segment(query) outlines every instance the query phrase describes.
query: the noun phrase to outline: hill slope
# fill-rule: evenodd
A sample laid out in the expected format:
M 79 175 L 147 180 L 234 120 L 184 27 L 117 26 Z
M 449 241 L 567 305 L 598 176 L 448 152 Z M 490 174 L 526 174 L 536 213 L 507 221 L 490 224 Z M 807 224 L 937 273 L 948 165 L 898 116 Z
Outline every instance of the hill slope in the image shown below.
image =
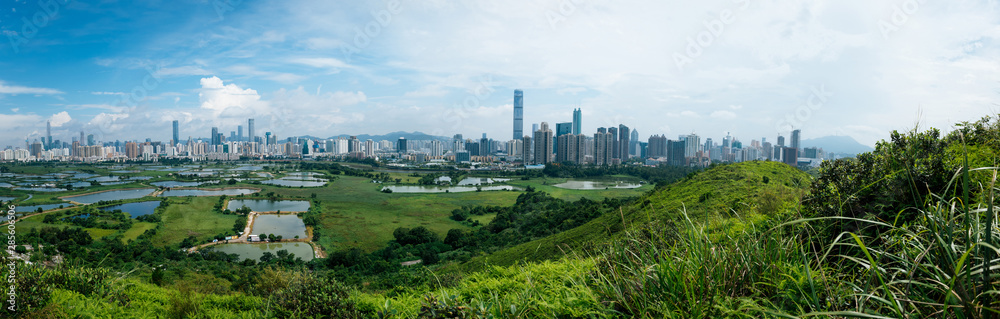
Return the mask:
M 605 214 L 579 227 L 541 239 L 516 246 L 486 256 L 473 259 L 459 267 L 465 270 L 475 270 L 486 264 L 506 266 L 522 260 L 535 261 L 555 258 L 574 250 L 585 249 L 615 239 L 624 229 L 623 224 L 629 226 L 648 223 L 652 221 L 677 222 L 684 221 L 684 210 L 689 218 L 731 231 L 742 229 L 742 224 L 746 221 L 758 220 L 779 212 L 788 206 L 795 205 L 808 188 L 811 177 L 806 173 L 785 164 L 774 162 L 746 162 L 713 167 L 692 177 L 656 190 L 643 196 L 632 206 L 621 208 L 618 214 Z

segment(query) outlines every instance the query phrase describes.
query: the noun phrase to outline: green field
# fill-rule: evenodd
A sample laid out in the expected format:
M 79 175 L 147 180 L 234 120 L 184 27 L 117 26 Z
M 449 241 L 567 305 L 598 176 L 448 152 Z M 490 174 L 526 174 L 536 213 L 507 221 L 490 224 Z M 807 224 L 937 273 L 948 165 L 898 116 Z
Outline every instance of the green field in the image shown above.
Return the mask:
M 125 231 L 121 240 L 125 243 L 131 240 L 135 240 L 135 239 L 146 231 L 155 228 L 157 224 L 153 223 L 143 222 L 135 222 L 129 230 Z
M 171 198 L 169 207 L 163 213 L 161 217 L 163 226 L 153 238 L 154 245 L 164 246 L 179 243 L 189 236 L 194 236 L 201 242 L 208 242 L 216 235 L 224 233 L 230 233 L 237 218 L 246 218 L 235 215 L 226 215 L 212 212 L 213 207 L 218 201 L 218 197 L 189 197 Z

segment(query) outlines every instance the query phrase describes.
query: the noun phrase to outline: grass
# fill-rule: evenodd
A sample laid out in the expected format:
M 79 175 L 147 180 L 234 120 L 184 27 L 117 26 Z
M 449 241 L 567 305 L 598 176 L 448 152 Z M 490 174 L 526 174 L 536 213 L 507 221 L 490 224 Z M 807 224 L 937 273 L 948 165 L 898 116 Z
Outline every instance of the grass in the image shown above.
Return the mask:
M 218 201 L 218 197 L 172 197 L 170 205 L 162 214 L 162 227 L 153 238 L 154 245 L 163 246 L 179 243 L 189 236 L 195 236 L 199 242 L 208 242 L 216 235 L 224 233 L 232 233 L 232 228 L 237 218 L 246 218 L 234 215 L 227 215 L 213 212 L 213 207 Z
M 506 183 L 523 189 L 529 186 L 533 187 L 538 191 L 543 191 L 556 198 L 568 201 L 575 201 L 585 197 L 592 200 L 601 200 L 605 198 L 630 197 L 641 196 L 651 190 L 653 186 L 645 184 L 639 188 L 629 189 L 613 189 L 579 190 L 567 189 L 553 186 L 571 180 L 564 178 L 533 178 L 529 180 L 522 180 L 516 177 Z M 602 181 L 625 181 L 638 183 L 639 179 L 629 176 L 608 176 L 601 178 L 590 178 L 572 179 L 575 180 Z
M 156 223 L 140 222 L 135 222 L 132 227 L 123 233 L 123 237 L 121 239 L 124 244 L 131 240 L 134 240 L 144 233 L 145 231 L 156 228 Z

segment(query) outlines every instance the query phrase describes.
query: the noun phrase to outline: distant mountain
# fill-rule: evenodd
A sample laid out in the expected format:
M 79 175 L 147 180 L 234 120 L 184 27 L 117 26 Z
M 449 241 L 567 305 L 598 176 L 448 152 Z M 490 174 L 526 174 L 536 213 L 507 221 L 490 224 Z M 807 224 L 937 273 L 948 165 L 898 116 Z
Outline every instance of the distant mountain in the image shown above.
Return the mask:
M 406 132 L 401 131 L 384 134 L 385 135 L 367 135 L 369 134 L 356 135 L 358 139 L 363 141 L 369 139 L 376 141 L 384 140 L 395 141 L 401 137 L 410 140 L 451 140 L 451 137 L 434 136 L 419 132 Z M 352 135 L 342 134 L 342 135 L 330 137 L 331 140 L 340 137 L 350 138 L 348 137 Z
M 856 154 L 873 151 L 872 147 L 860 143 L 848 136 L 826 136 L 821 138 L 801 140 L 802 147 L 817 147 L 821 148 L 828 153 L 839 153 Z

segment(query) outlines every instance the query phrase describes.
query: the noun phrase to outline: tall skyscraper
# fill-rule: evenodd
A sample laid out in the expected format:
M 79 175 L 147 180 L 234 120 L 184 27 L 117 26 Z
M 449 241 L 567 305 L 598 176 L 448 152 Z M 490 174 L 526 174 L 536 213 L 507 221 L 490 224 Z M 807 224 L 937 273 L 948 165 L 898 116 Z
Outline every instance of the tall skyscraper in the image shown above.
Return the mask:
M 219 137 L 218 128 L 216 127 L 212 127 L 211 132 L 211 145 L 217 145 L 221 144 L 221 140 L 220 142 L 218 135 Z
M 53 144 L 51 133 L 51 121 L 47 121 L 46 128 L 46 141 L 43 141 L 43 144 L 45 144 L 45 149 L 49 149 L 53 148 L 52 144 Z
M 252 119 L 248 119 L 248 131 L 247 140 L 251 142 L 255 142 L 255 130 L 254 119 L 250 118 Z
M 628 127 L 620 123 L 618 131 L 619 137 L 620 138 L 619 143 L 620 150 L 619 151 L 622 162 L 630 158 L 629 153 L 630 139 L 631 135 Z
M 582 123 L 582 113 L 581 109 L 577 108 L 578 109 L 575 109 L 573 113 L 572 130 L 572 134 L 579 135 L 583 133 L 581 133 Z
M 85 137 L 84 130 L 83 132 L 81 129 L 80 134 L 79 140 L 81 144 L 83 144 L 85 140 L 84 137 Z
M 696 157 L 698 152 L 701 145 L 699 136 L 695 134 L 691 134 L 686 137 L 684 141 L 685 146 L 684 149 L 684 157 L 689 158 Z
M 539 129 L 534 132 L 534 143 L 535 147 L 533 161 L 536 164 L 546 164 L 551 162 L 553 155 L 553 132 L 549 128 L 547 122 L 542 122 Z
M 243 127 L 242 125 L 238 125 L 237 133 L 236 137 L 237 141 L 242 141 L 244 140 L 243 133 Z
M 179 123 L 177 120 L 173 120 L 175 121 L 172 121 L 172 125 L 173 133 L 172 131 L 173 143 L 175 143 L 175 144 L 180 142 L 179 137 Z M 176 145 L 172 145 L 170 146 L 174 146 Z
M 519 89 L 514 91 L 514 103 L 513 126 L 513 139 L 519 139 L 523 137 L 523 91 Z
M 797 150 L 797 154 L 801 154 L 802 153 L 800 136 L 801 130 L 797 129 L 792 131 L 791 136 L 790 146 L 791 148 L 795 148 Z
M 621 158 L 620 153 L 619 135 L 618 128 L 614 127 L 608 127 L 607 130 L 608 134 L 611 134 L 612 142 L 609 146 L 610 148 L 611 158 L 617 159 Z
M 777 146 L 780 147 L 785 147 L 785 137 L 779 135 L 777 138 Z

